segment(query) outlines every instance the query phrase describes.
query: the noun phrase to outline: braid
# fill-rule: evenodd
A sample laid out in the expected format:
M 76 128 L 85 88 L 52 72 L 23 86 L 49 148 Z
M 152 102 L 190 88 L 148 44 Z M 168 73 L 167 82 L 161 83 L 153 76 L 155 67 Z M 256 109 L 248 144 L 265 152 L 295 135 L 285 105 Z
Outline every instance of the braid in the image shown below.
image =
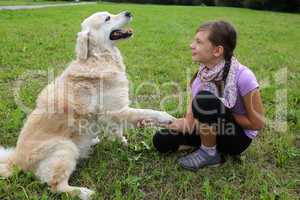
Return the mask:
M 225 85 L 228 74 L 230 69 L 231 63 L 231 59 L 233 55 L 232 54 L 231 52 L 229 55 L 225 56 L 225 62 L 223 76 L 222 80 L 223 80 L 224 85 Z
M 223 75 L 220 87 L 219 89 L 221 97 L 223 97 L 223 95 L 225 87 L 227 77 L 230 69 L 231 63 L 232 53 L 229 53 L 229 56 L 228 53 L 225 57 L 225 63 L 224 68 Z
M 193 83 L 197 76 L 198 72 L 198 69 L 193 75 L 190 81 L 190 87 L 191 87 Z

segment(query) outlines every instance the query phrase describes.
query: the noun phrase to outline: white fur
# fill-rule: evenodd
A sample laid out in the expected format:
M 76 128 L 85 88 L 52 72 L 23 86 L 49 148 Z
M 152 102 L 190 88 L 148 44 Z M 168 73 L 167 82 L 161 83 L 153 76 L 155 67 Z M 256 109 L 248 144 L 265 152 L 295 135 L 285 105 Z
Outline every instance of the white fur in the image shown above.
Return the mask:
M 2 147 L 0 147 L 0 163 L 6 163 L 7 161 L 15 151 L 15 150 L 14 148 L 10 148 L 6 149 Z
M 12 173 L 12 168 L 10 160 L 13 155 L 14 155 L 15 151 L 15 149 L 14 148 L 10 148 L 6 149 L 2 147 L 0 147 L 0 175 L 2 175 L 4 177 L 9 177 Z
M 32 171 L 42 181 L 50 185 L 53 191 L 60 192 L 67 192 L 72 195 L 76 195 L 83 200 L 88 200 L 94 192 L 86 188 L 69 186 L 68 181 L 70 176 L 75 169 L 78 158 L 86 158 L 90 154 L 92 146 L 100 142 L 95 130 L 83 129 L 81 122 L 85 122 L 86 127 L 99 125 L 103 126 L 115 124 L 115 127 L 107 129 L 108 134 L 127 145 L 127 141 L 123 134 L 122 123 L 126 121 L 136 126 L 139 121 L 147 119 L 157 124 L 166 124 L 175 119 L 165 112 L 148 109 L 135 109 L 129 107 L 128 81 L 121 53 L 115 45 L 115 41 L 111 41 L 109 36 L 112 31 L 120 28 L 132 20 L 123 12 L 117 15 L 113 15 L 106 12 L 99 12 L 85 19 L 81 26 L 81 31 L 78 35 L 76 50 L 77 57 L 60 76 L 40 93 L 37 100 L 35 109 L 28 117 L 20 134 L 15 151 L 11 149 L 0 149 L 0 175 L 7 176 L 11 175 L 12 165 L 16 165 L 25 171 Z M 107 16 L 111 16 L 111 21 L 105 22 Z
M 88 53 L 88 44 L 89 32 L 87 29 L 86 31 L 82 31 L 78 33 L 77 37 L 77 41 L 76 48 L 77 58 L 83 60 L 87 59 Z

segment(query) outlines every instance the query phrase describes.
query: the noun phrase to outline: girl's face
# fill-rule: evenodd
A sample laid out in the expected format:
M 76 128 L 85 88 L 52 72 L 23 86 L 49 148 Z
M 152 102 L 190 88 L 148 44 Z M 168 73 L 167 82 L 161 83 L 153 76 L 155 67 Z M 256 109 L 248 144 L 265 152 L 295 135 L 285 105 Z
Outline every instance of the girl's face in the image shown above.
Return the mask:
M 210 42 L 208 38 L 209 36 L 209 31 L 208 31 L 202 30 L 204 31 L 200 31 L 196 34 L 194 39 L 190 46 L 192 51 L 192 60 L 198 62 L 205 64 L 214 62 L 216 59 L 223 55 L 223 47 L 221 46 L 215 46 Z

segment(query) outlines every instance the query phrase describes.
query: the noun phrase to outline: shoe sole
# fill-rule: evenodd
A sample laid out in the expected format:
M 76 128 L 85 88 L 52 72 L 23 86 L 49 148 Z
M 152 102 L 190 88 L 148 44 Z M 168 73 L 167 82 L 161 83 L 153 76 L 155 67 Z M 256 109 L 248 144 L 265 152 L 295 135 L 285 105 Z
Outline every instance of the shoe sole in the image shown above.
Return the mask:
M 198 171 L 198 170 L 206 167 L 211 168 L 209 167 L 215 168 L 220 166 L 221 164 L 222 163 L 218 163 L 213 165 L 208 165 L 198 168 L 191 168 L 180 165 L 181 167 L 187 170 L 193 171 L 194 172 Z

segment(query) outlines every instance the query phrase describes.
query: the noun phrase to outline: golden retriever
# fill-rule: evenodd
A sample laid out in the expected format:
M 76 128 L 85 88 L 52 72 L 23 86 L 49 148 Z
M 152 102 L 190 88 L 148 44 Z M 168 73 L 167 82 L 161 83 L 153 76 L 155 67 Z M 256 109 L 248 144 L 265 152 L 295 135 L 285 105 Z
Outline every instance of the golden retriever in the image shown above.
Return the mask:
M 149 109 L 138 109 L 130 108 L 128 93 L 129 87 L 124 64 L 119 50 L 115 45 L 116 41 L 128 38 L 132 35 L 132 30 L 121 28 L 131 21 L 132 17 L 131 12 L 122 12 L 116 15 L 105 12 L 98 12 L 85 19 L 81 25 L 81 32 L 78 33 L 76 49 L 77 58 L 71 62 L 67 69 L 39 94 L 34 111 L 29 115 L 18 139 L 16 148 L 6 149 L 0 147 L 0 175 L 6 177 L 11 176 L 14 165 L 25 171 L 31 171 L 43 182 L 49 184 L 53 192 L 66 192 L 83 200 L 90 199 L 94 192 L 87 188 L 70 186 L 68 182 L 70 176 L 74 170 L 78 159 L 87 157 L 92 146 L 99 142 L 98 133 L 93 127 L 98 124 L 115 125 L 108 129 L 109 135 L 120 140 L 126 145 L 127 141 L 123 135 L 123 129 L 121 124 L 125 121 L 135 125 L 144 120 L 148 120 L 157 124 L 167 124 L 173 121 L 173 117 L 165 112 L 156 111 Z

